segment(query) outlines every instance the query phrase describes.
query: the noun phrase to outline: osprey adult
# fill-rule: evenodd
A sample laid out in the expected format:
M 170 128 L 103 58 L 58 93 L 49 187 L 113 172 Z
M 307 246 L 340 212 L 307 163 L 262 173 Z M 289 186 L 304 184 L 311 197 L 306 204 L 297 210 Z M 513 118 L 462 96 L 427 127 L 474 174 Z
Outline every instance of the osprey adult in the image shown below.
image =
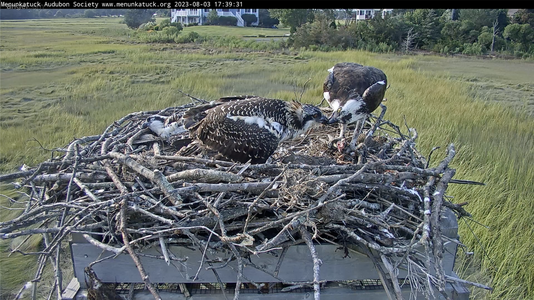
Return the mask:
M 202 144 L 231 160 L 241 162 L 264 163 L 274 152 L 280 142 L 293 139 L 314 126 L 328 121 L 319 108 L 315 106 L 294 101 L 288 101 L 252 96 L 241 97 L 240 96 L 221 98 L 219 102 L 198 106 L 190 109 L 184 113 L 183 120 L 184 127 L 189 130 L 191 137 L 202 142 Z
M 323 85 L 324 98 L 333 110 L 333 114 L 330 118 L 329 123 L 341 122 L 341 127 L 339 139 L 343 139 L 347 124 L 360 122 L 354 132 L 353 140 L 351 142 L 351 148 L 353 148 L 356 140 L 363 127 L 368 116 L 372 112 L 380 105 L 384 97 L 387 86 L 387 78 L 383 71 L 374 67 L 361 65 L 356 63 L 344 62 L 335 65 L 328 70 L 329 74 L 326 79 Z

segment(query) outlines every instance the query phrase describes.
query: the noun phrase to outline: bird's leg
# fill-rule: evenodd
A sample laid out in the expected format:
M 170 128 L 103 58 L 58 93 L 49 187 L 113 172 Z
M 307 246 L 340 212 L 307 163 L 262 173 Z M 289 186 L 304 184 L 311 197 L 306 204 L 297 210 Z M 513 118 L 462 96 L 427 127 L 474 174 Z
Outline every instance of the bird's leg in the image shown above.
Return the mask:
M 366 119 L 367 121 L 367 116 L 364 117 L 364 118 L 358 121 L 355 129 L 353 135 L 352 139 L 349 146 L 349 149 L 353 151 L 356 149 L 356 144 L 359 137 L 362 132 L 365 125 Z
M 340 133 L 338 137 L 330 141 L 330 147 L 336 148 L 340 151 L 338 152 L 343 152 L 345 142 L 344 135 L 347 125 L 342 123 L 338 123 L 340 124 Z
M 338 139 L 342 139 L 344 136 L 347 126 L 347 124 L 341 123 L 340 124 L 340 134 L 338 138 Z
M 340 123 L 340 133 L 339 137 L 335 140 L 336 142 L 336 147 L 341 154 L 345 148 L 345 139 L 344 137 L 347 126 L 348 125 L 344 123 Z
M 322 101 L 320 102 L 318 106 L 322 106 L 322 105 L 326 99 L 323 97 Z

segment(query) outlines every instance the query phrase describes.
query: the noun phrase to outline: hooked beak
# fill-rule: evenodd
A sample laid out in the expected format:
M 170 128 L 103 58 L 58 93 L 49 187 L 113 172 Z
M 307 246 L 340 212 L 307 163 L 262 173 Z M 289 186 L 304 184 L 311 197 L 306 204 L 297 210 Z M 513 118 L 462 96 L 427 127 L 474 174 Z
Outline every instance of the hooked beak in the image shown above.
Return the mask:
M 338 117 L 338 113 L 336 112 L 332 113 L 332 114 L 328 120 L 326 124 L 331 124 L 338 123 L 339 121 Z

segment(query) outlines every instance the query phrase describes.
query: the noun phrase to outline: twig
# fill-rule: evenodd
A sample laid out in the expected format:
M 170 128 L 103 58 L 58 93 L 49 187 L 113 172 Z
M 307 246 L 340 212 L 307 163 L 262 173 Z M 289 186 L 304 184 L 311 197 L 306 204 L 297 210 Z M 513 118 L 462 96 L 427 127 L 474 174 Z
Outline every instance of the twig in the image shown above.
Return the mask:
M 318 257 L 315 247 L 313 244 L 312 238 L 310 234 L 303 225 L 300 225 L 299 228 L 301 235 L 308 246 L 309 247 L 313 262 L 313 276 L 314 300 L 320 300 L 320 266 L 322 262 Z
M 177 91 L 192 99 L 193 100 L 198 101 L 196 102 L 205 103 L 203 104 L 209 103 L 209 101 L 195 97 L 178 89 Z
M 180 204 L 182 201 L 181 196 L 175 190 L 162 173 L 158 170 L 151 171 L 127 156 L 123 154 L 116 152 L 110 152 L 109 155 L 114 158 L 119 162 L 131 168 L 141 175 L 155 182 L 158 186 L 174 205 Z
M 146 286 L 155 299 L 160 300 L 161 298 L 159 294 L 150 281 L 149 278 L 144 269 L 139 258 L 133 249 L 130 244 L 128 235 L 126 232 L 126 212 L 127 204 L 126 200 L 123 200 L 120 206 L 120 226 L 119 231 L 121 232 L 125 247 L 139 271 L 141 277 Z
M 279 179 L 284 173 L 286 169 L 284 167 L 284 170 L 272 180 L 268 186 L 260 193 L 249 207 L 248 210 L 247 216 L 244 227 L 243 228 L 243 233 L 246 233 L 252 214 L 252 211 L 260 199 L 265 195 L 268 190 L 272 188 L 272 187 Z
M 169 264 L 170 266 L 170 261 L 166 245 L 163 237 L 161 236 L 159 236 L 159 241 L 163 256 L 164 256 L 164 259 L 168 266 Z
M 391 281 L 396 297 L 397 300 L 402 300 L 403 298 L 401 289 L 398 282 L 398 279 L 395 273 L 395 270 L 387 258 L 384 254 L 380 254 L 380 256 L 381 260 L 389 274 Z

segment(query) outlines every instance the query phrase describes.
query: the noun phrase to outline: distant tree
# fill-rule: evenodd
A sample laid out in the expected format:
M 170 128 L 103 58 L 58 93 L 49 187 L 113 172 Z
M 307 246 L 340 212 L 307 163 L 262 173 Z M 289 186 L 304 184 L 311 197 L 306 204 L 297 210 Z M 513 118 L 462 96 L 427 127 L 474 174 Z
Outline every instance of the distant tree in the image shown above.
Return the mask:
M 338 11 L 338 16 L 335 18 L 339 19 L 343 19 L 344 21 L 344 25 L 347 26 L 356 21 L 355 14 L 353 9 L 345 9 Z
M 440 37 L 442 26 L 439 22 L 438 15 L 436 11 L 432 9 L 417 9 L 413 11 L 408 11 L 404 14 L 404 18 L 409 28 L 413 28 L 413 32 L 415 37 L 414 41 L 419 47 L 427 49 L 431 49 Z
M 269 9 L 269 14 L 270 12 L 271 17 L 275 18 L 285 25 L 290 27 L 290 33 L 294 33 L 298 27 L 308 22 L 313 22 L 314 18 L 314 9 Z
M 155 22 L 155 17 L 154 19 L 152 10 L 144 9 L 127 9 L 124 16 L 124 21 L 127 26 L 132 29 L 136 29 L 142 24 L 149 22 Z
M 532 27 L 534 28 L 534 9 L 520 9 L 513 15 L 512 20 L 513 23 L 522 24 L 528 24 Z
M 64 11 L 60 9 L 59 10 L 58 9 L 54 15 L 54 17 L 58 17 L 60 18 L 65 17 L 65 11 Z
M 527 51 L 532 50 L 533 46 L 534 34 L 534 29 L 528 24 L 511 24 L 505 27 L 503 34 L 504 38 L 509 39 L 514 45 L 517 50 L 523 51 Z
M 38 15 L 38 10 L 30 9 L 0 9 L 0 19 L 27 19 L 36 18 Z
M 177 28 L 180 32 L 181 31 L 183 30 L 183 26 L 182 24 L 178 22 L 173 22 L 175 23 L 170 23 L 170 26 L 173 27 Z
M 38 14 L 40 18 L 51 18 L 53 17 L 55 12 L 53 14 L 52 10 L 46 9 L 40 9 Z
M 473 28 L 479 31 L 485 26 L 492 27 L 496 19 L 498 23 L 497 29 L 502 32 L 509 23 L 507 15 L 507 11 L 502 9 L 459 9 L 459 21 L 465 21 L 469 20 L 473 24 Z
M 250 26 L 250 24 L 251 24 L 258 21 L 258 18 L 253 14 L 243 14 L 242 17 L 245 23 L 245 26 Z
M 440 33 L 440 39 L 438 40 L 439 46 L 447 49 L 439 49 L 439 51 L 447 53 L 451 52 L 455 52 L 456 49 L 460 50 L 460 49 L 464 43 L 464 33 L 461 21 L 445 20 L 442 29 Z
M 159 24 L 159 28 L 162 29 L 166 27 L 168 27 L 172 24 L 171 23 L 170 19 L 166 19 L 162 20 Z
M 207 19 L 207 23 L 213 25 L 218 24 L 218 21 L 219 17 L 216 10 L 214 9 L 212 9 L 208 14 Z
M 417 35 L 413 30 L 413 27 L 412 27 L 407 30 L 406 38 L 401 42 L 401 46 L 404 52 L 410 52 L 413 48 L 413 44 L 415 39 Z
M 85 10 L 84 15 L 84 17 L 89 18 L 93 18 L 95 17 L 97 13 L 96 14 L 95 10 L 89 9 L 90 10 Z
M 157 9 L 157 13 L 156 11 L 158 17 L 170 17 L 170 10 L 168 9 L 159 9 L 158 11 Z
M 167 35 L 173 36 L 177 36 L 179 34 L 180 30 L 173 26 L 168 26 L 163 29 L 162 32 L 163 33 Z
M 489 28 L 486 26 L 482 29 L 482 33 L 481 33 L 478 38 L 477 43 L 483 46 L 492 52 L 499 49 L 504 48 L 505 44 L 503 39 L 499 34 L 499 32 L 496 32 L 495 29 L 496 27 Z
M 268 9 L 259 9 L 259 25 L 260 27 L 271 28 L 279 24 L 279 20 L 271 17 Z
M 306 23 L 298 27 L 290 39 L 290 44 L 297 48 L 304 47 L 308 47 L 312 45 L 318 46 L 329 47 L 335 47 L 346 48 L 346 46 L 340 44 L 337 40 L 337 29 L 330 27 L 330 22 L 327 18 L 323 16 L 319 16 L 314 22 Z

